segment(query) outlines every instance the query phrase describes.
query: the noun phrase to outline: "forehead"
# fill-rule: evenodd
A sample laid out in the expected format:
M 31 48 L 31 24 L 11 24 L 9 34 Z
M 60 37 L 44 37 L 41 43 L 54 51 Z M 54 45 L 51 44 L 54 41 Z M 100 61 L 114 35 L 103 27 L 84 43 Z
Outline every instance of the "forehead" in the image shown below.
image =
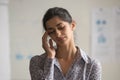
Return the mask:
M 60 18 L 56 16 L 52 18 L 46 22 L 46 26 L 48 27 L 51 26 L 55 26 L 60 23 L 64 23 L 66 21 L 64 21 Z

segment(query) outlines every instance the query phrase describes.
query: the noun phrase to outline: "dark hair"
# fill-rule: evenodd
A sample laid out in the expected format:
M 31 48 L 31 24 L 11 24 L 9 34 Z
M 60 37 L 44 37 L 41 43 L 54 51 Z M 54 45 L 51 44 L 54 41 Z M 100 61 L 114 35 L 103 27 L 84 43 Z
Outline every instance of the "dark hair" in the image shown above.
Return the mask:
M 52 7 L 54 8 L 49 8 L 45 14 L 43 18 L 43 26 L 46 31 L 46 22 L 52 18 L 56 16 L 57 16 L 62 20 L 67 22 L 70 23 L 72 22 L 72 18 L 68 11 L 66 9 L 58 7 Z

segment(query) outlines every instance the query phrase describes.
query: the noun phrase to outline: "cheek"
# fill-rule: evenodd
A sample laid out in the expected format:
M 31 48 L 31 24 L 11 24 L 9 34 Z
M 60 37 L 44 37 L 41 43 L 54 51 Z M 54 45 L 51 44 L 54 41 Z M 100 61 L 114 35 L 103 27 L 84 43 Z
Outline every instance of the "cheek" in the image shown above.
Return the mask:
M 71 35 L 72 31 L 70 28 L 67 28 L 65 32 L 66 32 L 67 35 Z
M 69 39 L 70 37 L 70 40 L 73 36 L 73 31 L 69 30 L 68 30 L 66 34 Z

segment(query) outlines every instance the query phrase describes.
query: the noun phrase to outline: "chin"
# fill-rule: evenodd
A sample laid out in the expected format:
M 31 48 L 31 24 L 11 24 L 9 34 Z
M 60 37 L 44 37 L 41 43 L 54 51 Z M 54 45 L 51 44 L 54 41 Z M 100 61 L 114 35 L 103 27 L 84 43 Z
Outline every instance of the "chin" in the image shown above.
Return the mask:
M 68 44 L 68 41 L 59 41 L 57 44 L 61 46 L 64 46 Z

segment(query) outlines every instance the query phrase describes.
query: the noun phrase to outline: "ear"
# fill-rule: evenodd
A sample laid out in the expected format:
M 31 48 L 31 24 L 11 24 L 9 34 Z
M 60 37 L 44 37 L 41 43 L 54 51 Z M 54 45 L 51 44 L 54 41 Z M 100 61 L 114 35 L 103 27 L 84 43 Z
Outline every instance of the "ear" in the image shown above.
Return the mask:
M 71 28 L 73 32 L 74 31 L 76 27 L 76 22 L 73 20 L 71 24 Z

